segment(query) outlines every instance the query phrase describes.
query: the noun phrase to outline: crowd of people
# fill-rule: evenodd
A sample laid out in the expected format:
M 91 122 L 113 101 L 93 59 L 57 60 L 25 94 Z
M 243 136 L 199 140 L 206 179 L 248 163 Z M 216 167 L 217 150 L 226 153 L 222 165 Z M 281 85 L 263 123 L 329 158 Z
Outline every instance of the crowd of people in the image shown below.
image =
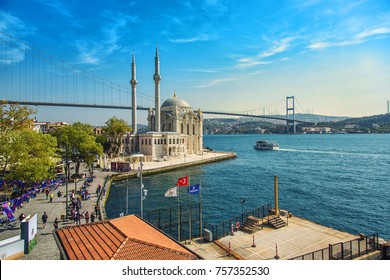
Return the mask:
M 8 220 L 15 220 L 21 222 L 27 217 L 23 212 L 16 219 L 14 216 L 15 210 L 23 207 L 23 203 L 27 203 L 30 199 L 34 198 L 41 193 L 45 194 L 47 202 L 52 204 L 55 193 L 57 198 L 56 202 L 59 203 L 68 202 L 67 212 L 67 218 L 74 221 L 75 225 L 80 225 L 85 222 L 86 223 L 93 223 L 98 219 L 99 207 L 95 207 L 92 212 L 90 209 L 83 209 L 83 201 L 91 199 L 92 192 L 91 189 L 95 177 L 93 173 L 90 173 L 83 184 L 77 192 L 73 190 L 68 193 L 63 194 L 58 187 L 65 181 L 61 180 L 50 180 L 39 182 L 35 182 L 28 184 L 21 181 L 10 181 L 0 180 L 0 188 L 13 187 L 13 195 L 6 201 L 0 204 L 2 209 L 0 209 L 5 215 Z M 53 223 L 54 230 L 58 229 L 60 220 L 59 217 L 49 217 L 48 213 L 44 212 L 40 218 L 45 229 L 50 218 L 54 218 Z M 96 195 L 98 196 L 104 192 L 105 194 L 105 189 L 99 184 L 96 189 Z M 70 200 L 65 200 L 67 195 Z M 21 194 L 20 196 L 16 196 L 16 194 Z M 65 217 L 61 217 L 62 220 Z

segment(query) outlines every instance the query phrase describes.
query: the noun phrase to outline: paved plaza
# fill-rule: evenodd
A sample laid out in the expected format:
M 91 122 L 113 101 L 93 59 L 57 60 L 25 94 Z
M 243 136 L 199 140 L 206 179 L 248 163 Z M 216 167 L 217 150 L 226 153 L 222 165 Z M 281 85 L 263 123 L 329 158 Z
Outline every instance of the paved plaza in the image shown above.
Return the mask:
M 66 192 L 66 187 L 64 183 L 57 188 L 54 192 L 53 202 L 49 202 L 44 192 L 39 194 L 28 203 L 24 204 L 23 208 L 17 209 L 14 214 L 16 218 L 22 213 L 26 215 L 32 215 L 37 214 L 38 222 L 37 244 L 29 254 L 24 255 L 21 259 L 42 260 L 57 260 L 60 256 L 59 251 L 53 236 L 55 218 L 61 218 L 61 215 L 65 215 L 66 209 L 65 197 L 64 196 Z M 96 189 L 99 184 L 103 186 L 104 180 L 109 173 L 96 170 L 94 173 L 96 177 L 87 189 L 91 194 L 91 198 L 88 200 L 82 200 L 82 204 L 81 213 L 85 211 L 93 212 L 97 200 Z M 2 240 L 19 235 L 20 235 L 20 224 L 18 220 L 9 225 L 0 228 L 0 240 Z M 68 185 L 68 190 L 71 191 L 75 189 L 79 190 L 84 181 L 82 180 L 77 182 L 76 187 L 74 182 L 70 182 Z M 41 217 L 45 211 L 48 215 L 48 222 L 46 228 L 43 228 Z M 60 221 L 59 227 L 70 225 L 74 225 L 74 221 L 71 220 L 67 221 Z M 59 189 L 63 195 L 61 202 L 57 202 L 57 193 Z M 89 170 L 84 170 L 81 168 L 80 173 L 85 173 Z M 85 218 L 80 221 L 85 224 Z

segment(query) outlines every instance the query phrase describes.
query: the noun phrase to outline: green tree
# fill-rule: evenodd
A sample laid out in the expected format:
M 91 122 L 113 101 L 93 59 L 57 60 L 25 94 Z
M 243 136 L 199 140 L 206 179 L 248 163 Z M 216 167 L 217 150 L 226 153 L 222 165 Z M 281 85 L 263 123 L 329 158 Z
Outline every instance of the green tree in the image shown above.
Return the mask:
M 52 132 L 57 139 L 60 156 L 67 161 L 73 161 L 75 164 L 75 173 L 78 177 L 80 165 L 83 161 L 90 166 L 98 155 L 102 154 L 103 149 L 100 143 L 97 143 L 91 126 L 87 124 L 76 122 L 74 124 L 62 127 L 57 130 Z
M 39 133 L 32 130 L 20 130 L 20 131 L 12 133 L 12 141 L 8 142 L 8 162 L 9 172 L 4 176 L 8 179 L 30 181 L 42 180 L 54 178 L 54 168 L 57 161 L 57 156 L 56 152 L 57 142 L 55 138 L 50 135 Z
M 106 153 L 108 153 L 111 147 L 111 144 L 108 139 L 106 135 L 100 135 L 96 136 L 96 141 L 101 144 L 103 148 L 103 152 Z
M 0 100 L 0 135 L 1 137 L 12 131 L 17 131 L 23 129 L 29 128 L 29 126 L 33 123 L 33 119 L 31 117 L 32 113 L 33 115 L 37 111 L 27 106 L 23 106 L 14 104 L 7 105 L 4 101 Z
M 38 133 L 31 130 L 30 127 L 33 122 L 31 115 L 37 111 L 26 106 L 14 105 L 16 104 L 7 105 L 4 101 L 0 101 L 0 160 L 1 176 L 8 179 L 27 180 L 41 180 L 51 178 L 54 176 L 52 169 L 55 163 L 55 153 L 56 141 L 51 136 Z
M 122 144 L 122 139 L 125 135 L 127 133 L 133 131 L 130 127 L 127 122 L 122 119 L 119 119 L 115 117 L 113 117 L 107 121 L 103 129 L 105 134 L 108 139 L 110 139 L 112 152 L 115 157 L 119 155 L 119 151 Z

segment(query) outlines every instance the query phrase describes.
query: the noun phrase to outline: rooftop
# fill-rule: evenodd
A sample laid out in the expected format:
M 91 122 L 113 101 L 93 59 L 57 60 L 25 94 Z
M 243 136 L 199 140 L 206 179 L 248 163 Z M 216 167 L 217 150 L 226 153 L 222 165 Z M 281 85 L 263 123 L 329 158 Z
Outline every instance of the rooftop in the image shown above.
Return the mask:
M 77 260 L 189 260 L 200 259 L 197 255 L 142 219 L 135 215 L 129 215 L 123 217 L 77 226 L 69 226 L 61 228 L 56 232 L 57 242 L 64 259 Z

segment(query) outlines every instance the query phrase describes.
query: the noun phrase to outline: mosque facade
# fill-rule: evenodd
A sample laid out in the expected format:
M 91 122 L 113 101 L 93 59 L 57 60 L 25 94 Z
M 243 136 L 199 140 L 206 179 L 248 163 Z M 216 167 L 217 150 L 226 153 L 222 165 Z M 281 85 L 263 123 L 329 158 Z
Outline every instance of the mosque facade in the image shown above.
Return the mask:
M 160 61 L 157 47 L 156 46 L 155 65 L 155 72 L 153 76 L 155 84 L 155 107 L 149 109 L 147 118 L 148 124 L 148 132 L 139 134 L 137 130 L 137 107 L 136 88 L 137 84 L 136 75 L 136 66 L 134 54 L 132 58 L 131 77 L 130 83 L 132 90 L 132 126 L 133 130 L 126 140 L 127 146 L 125 150 L 132 155 L 142 154 L 147 161 L 160 160 L 168 160 L 194 154 L 201 154 L 203 147 L 203 114 L 201 110 L 194 111 L 190 105 L 182 99 L 178 98 L 175 91 L 172 97 L 166 100 L 160 106 L 160 84 L 162 79 L 160 73 Z

